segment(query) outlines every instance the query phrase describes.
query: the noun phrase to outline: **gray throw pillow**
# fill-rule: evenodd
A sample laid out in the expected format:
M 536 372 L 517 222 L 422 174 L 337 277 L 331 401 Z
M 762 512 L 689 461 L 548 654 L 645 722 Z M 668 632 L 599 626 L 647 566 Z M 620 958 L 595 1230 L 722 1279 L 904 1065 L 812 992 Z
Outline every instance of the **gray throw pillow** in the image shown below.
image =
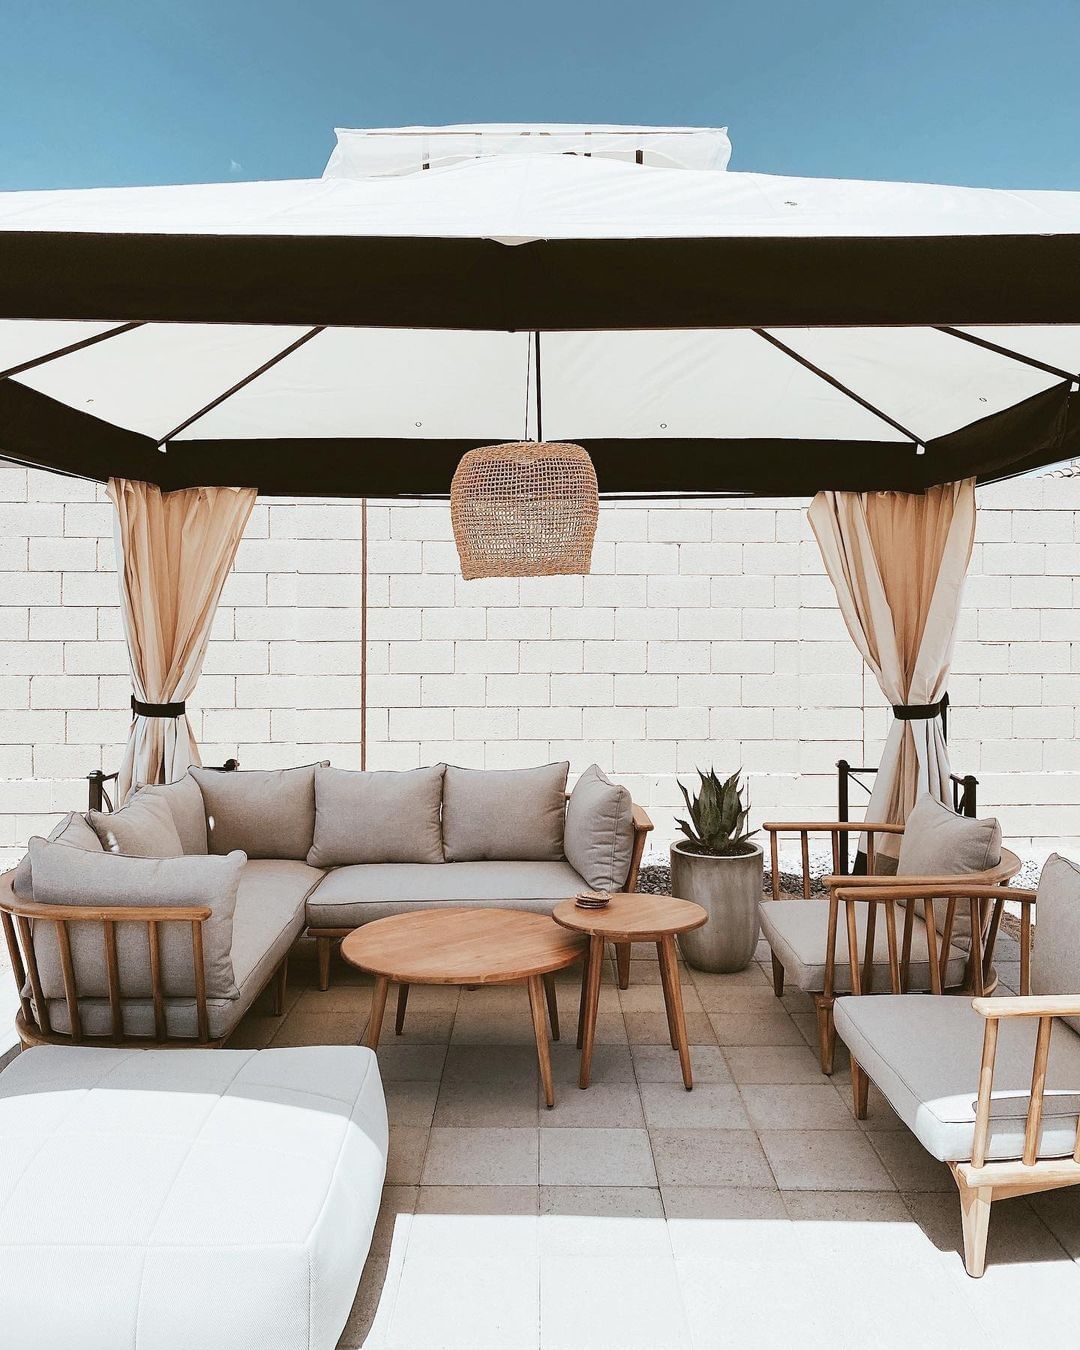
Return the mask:
M 634 842 L 632 799 L 629 791 L 623 786 L 612 782 L 594 763 L 581 774 L 570 796 L 565 815 L 564 850 L 566 859 L 593 889 L 617 892 L 625 888 Z
M 351 771 L 319 766 L 315 774 L 316 807 L 313 843 L 306 861 L 315 868 L 370 863 L 407 863 L 440 864 L 444 861 L 440 820 L 444 765 L 433 767 L 402 771 Z
M 443 844 L 446 861 L 553 861 L 562 859 L 565 810 L 565 788 L 570 763 L 566 761 L 536 768 L 517 770 L 475 770 L 447 766 L 443 783 Z
M 201 856 L 154 859 L 102 852 L 95 855 L 63 843 L 34 838 L 30 842 L 36 902 L 92 908 L 116 906 L 140 907 L 179 906 L 209 907 L 213 915 L 202 925 L 207 998 L 234 998 L 238 995 L 231 958 L 233 921 L 237 891 L 246 859 L 241 851 L 222 858 Z M 77 992 L 82 997 L 108 997 L 108 980 L 101 925 L 96 922 L 74 922 L 68 924 Z M 195 992 L 191 924 L 163 921 L 159 926 L 163 988 L 167 997 L 192 997 Z M 124 997 L 149 997 L 153 993 L 145 923 L 120 923 L 116 929 L 121 992 Z M 40 919 L 34 923 L 33 943 L 45 998 L 63 998 L 64 989 L 56 926 Z
M 1031 994 L 1039 995 L 1070 994 L 1080 996 L 1080 866 L 1056 854 L 1051 854 L 1044 865 L 1038 885 L 1035 910 L 1036 921 L 1030 971 Z M 1080 1016 L 1063 1019 L 1080 1034 Z
M 182 856 L 184 850 L 167 802 L 139 792 L 119 811 L 109 813 L 92 810 L 88 814 L 89 821 L 106 852 L 131 856 L 161 858 Z
M 139 790 L 138 796 L 160 799 L 168 805 L 184 854 L 207 854 L 207 827 L 205 807 L 202 793 L 196 780 L 190 772 L 174 783 L 145 786 Z
M 63 843 L 93 853 L 102 851 L 101 842 L 84 815 L 70 812 L 53 830 L 48 837 L 50 841 Z M 12 881 L 13 892 L 17 899 L 33 902 L 34 897 L 31 855 L 28 851 L 17 865 Z
M 228 771 L 196 767 L 189 770 L 202 792 L 206 814 L 208 853 L 222 856 L 239 849 L 254 859 L 287 859 L 305 861 L 313 842 L 315 815 L 315 772 L 317 767 L 329 767 L 325 762 L 281 770 Z
M 910 812 L 901 841 L 897 864 L 897 875 L 934 877 L 972 874 L 994 867 L 1001 861 L 1001 828 L 995 818 L 973 819 L 958 814 L 929 794 L 923 794 Z M 970 938 L 970 921 L 965 905 L 957 904 L 952 935 L 962 943 Z M 947 905 L 939 900 L 934 907 L 936 929 L 944 932 Z M 917 903 L 917 913 L 923 918 L 925 907 L 921 901 Z

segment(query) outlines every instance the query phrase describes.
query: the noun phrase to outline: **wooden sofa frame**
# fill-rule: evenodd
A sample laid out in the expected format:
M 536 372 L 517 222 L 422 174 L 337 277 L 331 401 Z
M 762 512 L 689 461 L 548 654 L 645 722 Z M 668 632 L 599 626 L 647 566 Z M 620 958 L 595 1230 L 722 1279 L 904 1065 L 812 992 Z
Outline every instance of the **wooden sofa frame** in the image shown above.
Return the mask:
M 834 897 L 834 905 L 845 904 L 849 929 L 853 926 L 853 907 L 858 902 L 884 907 L 895 932 L 895 905 L 898 898 L 925 900 L 931 908 L 938 899 L 947 901 L 946 926 L 959 903 L 969 904 L 973 937 L 985 927 L 976 920 L 979 909 L 989 913 L 989 923 L 995 934 L 1006 899 L 1021 906 L 1020 953 L 1020 996 L 989 998 L 977 983 L 971 1007 L 985 1020 L 971 1161 L 949 1163 L 960 1196 L 965 1268 L 976 1279 L 984 1273 L 990 1211 L 993 1201 L 1080 1184 L 1080 1121 L 1071 1158 L 1039 1159 L 1038 1152 L 1051 1036 L 1055 1017 L 1080 1016 L 1080 994 L 1032 996 L 1030 992 L 1030 961 L 1032 937 L 1032 912 L 1037 892 L 1015 888 L 954 883 L 950 888 L 935 887 L 932 895 L 920 884 L 907 887 L 841 888 Z M 1022 1155 L 1020 1160 L 987 1161 L 997 1040 L 1000 1020 L 1015 1017 L 1038 1018 Z M 866 1119 L 869 1078 L 852 1057 L 853 1108 L 857 1119 Z M 853 987 L 858 994 L 858 956 L 850 962 Z M 901 972 L 893 958 L 890 972 L 895 991 Z M 973 970 L 978 980 L 980 963 L 973 961 Z M 890 955 L 892 959 L 896 942 L 890 941 Z M 942 993 L 939 980 L 934 994 Z
M 827 822 L 767 822 L 762 826 L 769 836 L 773 901 L 781 899 L 778 839 L 784 833 L 800 835 L 802 874 L 802 899 L 811 900 L 809 865 L 809 838 L 812 833 L 830 833 L 833 873 L 821 878 L 829 899 L 828 932 L 824 989 L 814 995 L 822 1072 L 830 1076 L 833 1072 L 836 1038 L 834 1021 L 836 950 L 838 931 L 838 887 L 850 893 L 888 891 L 893 903 L 905 899 L 910 892 L 921 899 L 929 885 L 935 898 L 957 892 L 958 876 L 888 879 L 873 873 L 876 860 L 876 838 L 881 835 L 903 836 L 905 826 L 893 823 L 831 821 Z M 961 992 L 990 992 L 996 980 L 991 960 L 1002 913 L 1001 906 L 983 916 L 978 945 L 981 951 L 978 962 L 970 956 Z M 964 877 L 966 886 L 984 887 L 1004 884 L 1021 870 L 1021 859 L 1004 847 L 997 866 Z M 941 936 L 940 951 L 929 958 L 935 993 L 944 980 L 958 899 L 969 891 L 957 893 L 947 910 L 946 927 Z M 846 856 L 846 835 L 866 833 L 868 875 L 848 875 L 841 873 L 841 859 Z M 873 993 L 874 969 L 873 954 L 878 906 L 874 905 L 868 911 L 865 954 L 861 963 L 860 992 Z M 892 992 L 907 992 L 914 908 L 906 905 L 901 966 L 901 988 Z M 772 953 L 773 990 L 778 999 L 784 992 L 785 972 L 781 961 Z M 855 913 L 853 906 L 847 910 L 846 936 L 851 953 L 856 942 Z M 928 945 L 936 946 L 937 934 L 928 933 Z M 973 924 L 972 953 L 976 949 Z M 896 929 L 890 928 L 887 937 L 892 938 Z M 974 969 L 979 965 L 979 986 Z
M 105 1046 L 178 1047 L 219 1047 L 227 1038 L 210 1038 L 206 988 L 202 925 L 211 917 L 211 910 L 203 906 L 176 907 L 74 906 L 18 900 L 13 891 L 14 870 L 0 875 L 0 918 L 20 1001 L 15 1025 L 24 1047 L 46 1044 L 88 1044 Z M 134 1036 L 125 1031 L 115 927 L 121 923 L 145 926 L 151 978 L 155 1031 L 153 1037 Z M 197 1029 L 194 1037 L 168 1035 L 161 958 L 161 925 L 188 924 L 191 934 Z M 111 1026 L 109 1035 L 86 1034 L 83 1029 L 69 927 L 75 923 L 100 924 L 107 976 Z M 32 926 L 51 922 L 56 930 L 70 1031 L 62 1032 L 52 1028 L 46 999 L 43 993 L 33 941 Z M 266 987 L 272 989 L 274 1015 L 284 1013 L 287 956 L 274 971 Z
M 330 966 L 333 943 L 338 943 L 354 930 L 349 927 L 321 927 L 309 926 L 305 932 L 316 940 L 320 991 L 326 991 L 330 984 Z M 636 890 L 641 861 L 648 833 L 655 827 L 645 810 L 635 803 L 632 807 L 634 836 L 630 863 L 624 888 L 624 892 L 632 892 Z M 631 952 L 631 943 L 615 944 L 619 988 L 626 989 L 629 984 Z

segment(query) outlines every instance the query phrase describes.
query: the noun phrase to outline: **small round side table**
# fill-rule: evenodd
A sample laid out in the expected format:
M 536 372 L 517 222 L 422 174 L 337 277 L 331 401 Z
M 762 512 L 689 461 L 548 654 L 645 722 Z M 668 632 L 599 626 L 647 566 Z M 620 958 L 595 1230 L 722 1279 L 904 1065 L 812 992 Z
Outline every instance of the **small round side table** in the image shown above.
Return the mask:
M 689 1092 L 693 1085 L 688 1042 L 675 943 L 675 935 L 698 928 L 708 920 L 706 910 L 696 903 L 664 895 L 617 893 L 605 909 L 580 909 L 572 898 L 559 902 L 551 915 L 560 926 L 589 936 L 587 965 L 582 985 L 578 1038 L 581 1053 L 579 1087 L 586 1088 L 589 1084 L 605 943 L 656 942 L 671 1044 L 678 1052 L 684 1085 Z

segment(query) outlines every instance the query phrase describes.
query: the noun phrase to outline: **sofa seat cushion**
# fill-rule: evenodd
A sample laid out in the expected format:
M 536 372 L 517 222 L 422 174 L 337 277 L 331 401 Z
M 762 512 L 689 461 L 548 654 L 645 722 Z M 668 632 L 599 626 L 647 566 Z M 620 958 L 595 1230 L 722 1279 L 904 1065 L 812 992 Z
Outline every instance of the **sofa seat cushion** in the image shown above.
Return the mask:
M 219 1347 L 240 1350 L 333 1350 L 346 1322 L 371 1241 L 385 1172 L 388 1124 L 377 1062 L 371 1050 L 344 1046 L 252 1051 L 142 1050 L 46 1046 L 22 1053 L 0 1076 L 0 1276 L 4 1291 L 4 1344 L 24 1350 L 54 1350 L 58 1347 Z
M 583 878 L 566 862 L 516 862 L 448 863 L 436 865 L 410 864 L 374 864 L 343 867 L 330 872 L 307 900 L 308 924 L 313 927 L 352 928 L 379 918 L 437 904 L 474 905 L 478 902 L 548 913 L 558 901 L 583 890 Z
M 878 995 L 838 1000 L 835 1006 L 836 1030 L 852 1054 L 925 1148 L 940 1161 L 970 1161 L 971 1155 L 985 1020 L 974 1011 L 968 998 L 946 996 Z M 1015 1159 L 1021 1157 L 1038 1018 L 1006 1018 L 999 1022 L 988 1160 Z M 1038 1153 L 1046 1158 L 1072 1156 L 1080 1107 L 1080 1038 L 1067 1024 L 1055 1019 L 1051 1038 L 1044 1117 Z
M 829 902 L 825 899 L 762 901 L 759 907 L 762 933 L 790 979 L 801 991 L 820 992 L 824 989 L 828 939 Z M 916 916 L 913 922 L 909 984 L 910 989 L 929 989 L 931 985 L 924 921 Z M 889 989 L 888 922 L 884 909 L 877 916 L 874 946 L 875 990 Z M 834 984 L 835 992 L 850 992 L 851 986 L 845 916 L 841 909 L 838 928 Z M 963 984 L 969 953 L 954 945 L 950 949 L 946 975 L 947 988 Z M 864 950 L 868 905 L 861 903 L 855 907 L 860 958 Z M 898 951 L 902 944 L 903 913 L 897 910 Z
M 325 874 L 300 862 L 285 860 L 248 860 L 241 874 L 233 917 L 232 962 L 238 994 L 234 999 L 207 998 L 210 1037 L 216 1041 L 230 1034 L 258 996 L 301 932 L 305 922 L 305 899 Z M 165 999 L 166 1026 L 170 1036 L 194 1037 L 197 1031 L 197 1008 L 192 998 Z M 154 1034 L 153 1004 L 149 999 L 125 999 L 122 1006 L 126 1033 L 151 1038 Z M 85 1034 L 106 1035 L 111 1029 L 111 1015 L 107 999 L 79 999 L 80 1013 Z M 49 1000 L 49 1012 L 54 1030 L 66 1032 L 70 1025 L 63 999 Z

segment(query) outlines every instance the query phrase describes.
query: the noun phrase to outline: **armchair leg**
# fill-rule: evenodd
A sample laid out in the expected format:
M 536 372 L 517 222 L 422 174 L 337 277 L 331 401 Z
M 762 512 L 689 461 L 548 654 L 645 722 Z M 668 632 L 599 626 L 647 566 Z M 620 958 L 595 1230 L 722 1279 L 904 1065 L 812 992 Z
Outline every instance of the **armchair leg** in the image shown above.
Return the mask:
M 619 989 L 624 990 L 629 987 L 631 954 L 632 949 L 630 943 L 617 943 L 615 947 L 618 982 Z
M 320 936 L 316 938 L 319 981 L 319 987 L 322 992 L 329 989 L 330 978 L 331 938 Z
M 784 992 L 785 976 L 785 970 L 783 964 L 773 952 L 771 959 L 772 961 L 772 974 L 774 993 L 777 998 L 781 998 Z
M 833 1072 L 836 1036 L 833 1014 L 834 999 L 823 994 L 815 995 L 819 1040 L 819 1055 L 822 1072 L 830 1077 Z
M 970 1277 L 979 1278 L 984 1274 L 989 1221 L 994 1188 L 987 1186 L 971 1186 L 963 1181 L 954 1166 L 952 1170 L 959 1190 L 963 1235 L 965 1268 Z
M 854 1113 L 857 1120 L 863 1120 L 867 1119 L 869 1079 L 867 1075 L 852 1057 L 851 1062 L 852 1088 Z

